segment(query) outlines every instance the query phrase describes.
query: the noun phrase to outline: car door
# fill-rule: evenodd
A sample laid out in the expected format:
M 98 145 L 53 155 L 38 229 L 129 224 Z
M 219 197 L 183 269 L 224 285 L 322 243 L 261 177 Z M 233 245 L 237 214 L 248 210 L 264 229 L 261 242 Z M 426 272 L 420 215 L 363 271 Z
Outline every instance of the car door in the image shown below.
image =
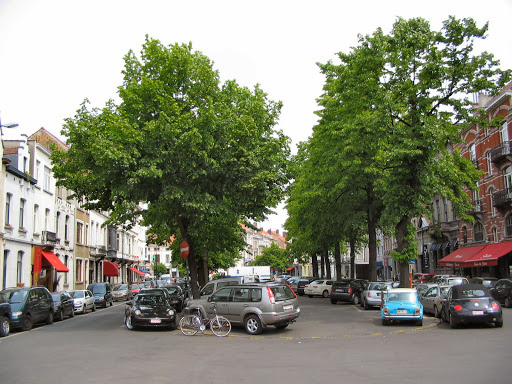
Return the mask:
M 85 299 L 86 307 L 89 309 L 93 307 L 95 300 L 93 295 L 91 291 L 86 290 L 85 293 Z
M 437 287 L 432 287 L 426 292 L 421 301 L 423 305 L 425 313 L 426 312 L 432 312 L 433 310 L 433 300 L 436 294 Z
M 28 312 L 29 310 L 32 316 L 33 322 L 33 323 L 37 323 L 41 321 L 42 317 L 42 313 L 40 301 L 38 295 L 37 290 L 38 289 L 34 288 L 29 291 L 28 304 Z
M 229 315 L 228 320 L 241 323 L 243 320 L 243 315 L 246 310 L 250 305 L 250 293 L 251 289 L 247 287 L 233 287 L 232 290 L 232 297 L 229 303 Z
M 48 316 L 50 311 L 52 310 L 52 306 L 53 298 L 52 300 L 51 295 L 46 289 L 42 288 L 39 288 L 37 289 L 38 293 L 38 296 L 40 304 L 39 304 L 41 311 L 41 316 L 42 320 L 41 321 L 45 320 Z
M 498 281 L 495 285 L 490 291 L 494 299 L 503 304 L 504 300 L 504 298 L 505 286 L 504 281 Z
M 216 291 L 213 295 L 211 295 L 205 307 L 206 310 L 209 315 L 214 315 L 214 305 L 216 308 L 217 314 L 225 317 L 229 319 L 230 318 L 229 309 L 229 304 L 230 306 L 232 287 L 226 286 Z

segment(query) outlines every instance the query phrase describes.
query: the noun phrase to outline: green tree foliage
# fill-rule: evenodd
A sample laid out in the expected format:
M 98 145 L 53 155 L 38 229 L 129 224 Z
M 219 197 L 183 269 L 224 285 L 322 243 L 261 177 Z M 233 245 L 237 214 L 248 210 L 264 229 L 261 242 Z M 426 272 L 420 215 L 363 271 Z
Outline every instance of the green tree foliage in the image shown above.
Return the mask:
M 140 219 L 149 227 L 155 243 L 166 244 L 174 234 L 179 244 L 184 238 L 190 245 L 189 263 L 194 297 L 199 296 L 196 282 L 208 265 L 207 256 L 234 254 L 242 246 L 239 222 L 248 219 L 261 220 L 281 201 L 288 178 L 286 171 L 289 154 L 289 139 L 275 128 L 282 104 L 270 100 L 257 85 L 253 90 L 239 86 L 234 80 L 220 84 L 219 75 L 208 58 L 188 45 L 163 46 L 158 40 L 146 38 L 139 58 L 131 51 L 125 56 L 124 81 L 119 88 L 120 104 L 109 101 L 103 109 L 89 109 L 86 101 L 74 117 L 66 120 L 62 134 L 67 137 L 70 148 L 67 152 L 54 152 L 52 158 L 58 183 L 74 191 L 76 197 L 85 199 L 87 208 L 110 211 L 110 222 L 124 226 Z
M 276 243 L 272 243 L 270 247 L 263 248 L 262 255 L 258 256 L 252 261 L 251 265 L 256 266 L 269 266 L 273 269 L 276 269 L 280 271 L 285 271 L 290 264 L 289 254 L 286 249 L 281 249 Z
M 160 263 L 156 262 L 153 267 L 153 271 L 155 276 L 160 276 L 168 273 L 168 269 L 167 268 L 164 264 Z

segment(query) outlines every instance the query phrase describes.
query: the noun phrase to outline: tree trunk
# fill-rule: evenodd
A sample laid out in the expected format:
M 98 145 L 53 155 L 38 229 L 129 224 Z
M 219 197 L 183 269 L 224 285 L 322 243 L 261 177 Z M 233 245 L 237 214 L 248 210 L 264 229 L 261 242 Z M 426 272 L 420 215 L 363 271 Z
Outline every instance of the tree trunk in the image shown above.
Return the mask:
M 396 231 L 397 251 L 400 252 L 404 250 L 407 246 L 405 242 L 405 238 L 407 233 L 407 229 L 412 217 L 404 216 L 399 222 L 396 227 Z M 400 287 L 406 288 L 410 288 L 409 264 L 409 260 L 405 262 L 399 262 L 400 283 Z
M 326 270 L 326 275 L 325 275 L 327 279 L 331 279 L 331 268 L 329 258 L 329 251 L 327 247 L 326 247 L 324 251 L 325 266 Z
M 323 254 L 320 254 L 321 271 L 320 277 L 323 278 L 325 278 L 326 274 L 325 273 L 325 260 Z
M 367 213 L 368 240 L 369 254 L 369 281 L 376 281 L 377 279 L 376 263 L 377 255 L 377 248 L 376 223 L 377 223 L 375 215 L 373 213 L 374 203 L 373 194 L 373 190 L 371 187 L 366 190 L 367 194 L 367 204 L 368 208 Z
M 337 280 L 341 279 L 341 257 L 340 242 L 336 240 L 335 245 L 334 255 L 335 261 L 335 268 L 336 278 Z
M 191 289 L 193 299 L 200 299 L 200 291 L 198 283 L 198 278 L 194 245 L 187 230 L 188 224 L 186 219 L 178 216 L 177 220 L 179 225 L 181 234 L 183 239 L 187 241 L 189 245 L 189 254 L 187 258 L 188 269 Z
M 312 253 L 311 260 L 312 258 L 312 261 L 313 277 L 318 277 L 318 262 L 316 253 Z
M 355 278 L 355 239 L 351 238 L 350 239 L 349 241 L 350 245 L 350 278 Z

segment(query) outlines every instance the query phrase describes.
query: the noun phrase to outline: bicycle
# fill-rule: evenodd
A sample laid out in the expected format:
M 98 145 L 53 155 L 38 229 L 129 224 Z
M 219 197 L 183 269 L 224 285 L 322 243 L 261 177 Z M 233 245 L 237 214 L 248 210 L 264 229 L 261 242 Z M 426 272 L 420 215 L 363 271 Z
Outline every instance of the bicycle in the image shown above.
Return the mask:
M 198 314 L 190 314 L 184 315 L 180 321 L 179 326 L 182 333 L 187 336 L 192 336 L 196 334 L 200 331 L 203 333 L 208 325 L 213 334 L 219 337 L 227 336 L 231 330 L 231 324 L 227 318 L 217 315 L 216 306 L 214 305 L 213 307 L 215 315 L 210 318 L 203 318 L 200 308 L 196 308 Z

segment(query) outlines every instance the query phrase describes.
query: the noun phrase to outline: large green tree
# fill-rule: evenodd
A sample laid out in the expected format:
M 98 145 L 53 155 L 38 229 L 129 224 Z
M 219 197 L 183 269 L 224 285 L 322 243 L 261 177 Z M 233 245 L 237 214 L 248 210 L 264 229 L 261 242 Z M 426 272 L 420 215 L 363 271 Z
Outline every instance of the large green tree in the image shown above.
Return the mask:
M 272 243 L 270 247 L 263 248 L 262 255 L 257 256 L 252 262 L 251 265 L 256 266 L 270 266 L 272 270 L 277 270 L 280 272 L 284 272 L 291 263 L 290 259 L 289 254 L 286 249 L 281 249 L 276 243 Z
M 248 219 L 262 220 L 281 199 L 288 179 L 286 171 L 289 154 L 289 139 L 275 128 L 282 104 L 270 100 L 257 85 L 253 90 L 240 86 L 234 81 L 220 82 L 218 73 L 208 58 L 188 45 L 163 46 L 158 40 L 146 38 L 139 59 L 131 50 L 125 57 L 124 80 L 119 89 L 120 104 L 109 101 L 103 109 L 89 109 L 87 103 L 83 104 L 74 118 L 67 119 L 62 132 L 70 146 L 68 152 L 53 152 L 54 171 L 59 183 L 74 191 L 77 198 L 85 198 L 87 208 L 110 211 L 110 222 L 125 226 L 140 219 L 149 227 L 155 242 L 167 243 L 174 234 L 179 242 L 184 239 L 190 244 L 189 263 L 194 297 L 198 297 L 198 268 L 205 270 L 205 255 L 225 254 L 240 246 L 239 235 L 239 222 Z
M 343 134 L 354 134 L 349 143 L 362 153 L 365 147 L 375 151 L 374 171 L 379 181 L 373 185 L 383 203 L 383 223 L 393 225 L 398 247 L 393 257 L 399 262 L 402 285 L 409 285 L 408 265 L 410 260 L 416 257 L 417 251 L 412 234 L 411 219 L 425 213 L 435 194 L 447 197 L 453 202 L 459 217 L 466 217 L 468 198 L 464 188 L 473 188 L 480 175 L 469 160 L 463 158 L 453 146 L 460 141 L 459 135 L 460 125 L 478 119 L 469 96 L 480 91 L 496 93 L 510 77 L 510 73 L 499 70 L 497 61 L 490 53 L 473 54 L 475 39 L 485 38 L 488 26 L 478 27 L 472 19 L 457 19 L 451 16 L 440 31 L 431 30 L 429 23 L 421 18 L 406 20 L 399 18 L 395 23 L 390 34 L 385 35 L 380 28 L 370 36 L 360 36 L 359 45 L 347 53 L 338 53 L 339 64 L 329 63 L 322 67 L 327 76 L 328 96 L 333 102 L 326 106 L 331 121 L 339 118 L 341 124 L 348 128 Z M 344 109 L 344 116 L 336 115 L 340 108 Z M 352 161 L 357 162 L 361 159 L 354 157 Z

